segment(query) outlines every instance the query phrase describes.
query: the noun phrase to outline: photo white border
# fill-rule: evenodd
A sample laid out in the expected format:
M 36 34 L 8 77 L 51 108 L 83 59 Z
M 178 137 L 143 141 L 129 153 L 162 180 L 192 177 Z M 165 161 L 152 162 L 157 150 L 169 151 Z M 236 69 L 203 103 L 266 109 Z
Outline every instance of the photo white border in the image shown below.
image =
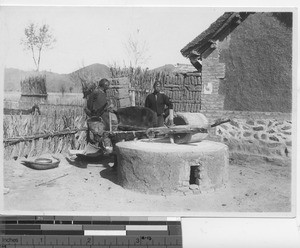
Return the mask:
M 299 206 L 300 202 L 300 197 L 298 196 L 295 202 L 296 218 L 270 218 L 263 216 L 260 218 L 226 218 L 223 214 L 223 218 L 209 218 L 205 217 L 197 218 L 182 218 L 183 238 L 184 247 L 192 248 L 201 246 L 202 247 L 273 247 L 300 247 L 300 210 Z M 240 7 L 264 7 L 268 6 L 277 7 L 297 7 L 298 12 L 299 2 L 295 0 L 289 1 L 270 1 L 254 0 L 246 3 L 239 1 L 214 1 L 209 4 L 201 5 L 201 7 L 209 7 L 213 4 L 216 7 L 224 7 L 229 4 Z M 294 112 L 300 117 L 300 87 L 298 75 L 299 68 L 298 59 L 299 54 L 298 51 L 294 53 L 294 66 L 293 78 L 296 85 L 296 89 L 293 93 L 294 100 L 293 111 L 293 130 L 299 130 L 300 126 Z M 111 6 L 111 4 L 118 5 L 130 4 L 134 3 L 140 5 L 145 2 L 149 5 L 149 1 L 101 1 L 102 6 L 104 4 Z M 300 171 L 298 168 L 293 177 L 297 189 L 293 191 L 292 199 L 299 194 L 300 182 Z M 43 1 L 43 3 L 72 5 L 82 4 L 82 1 L 71 0 L 58 1 Z M 293 162 L 300 148 L 299 132 L 296 137 L 294 135 L 293 146 Z M 151 1 L 151 5 L 175 4 L 182 5 L 183 1 L 164 1 Z M 24 3 L 24 1 L 6 1 L 0 0 L 0 5 L 15 4 L 19 5 Z M 297 49 L 298 47 L 299 21 L 297 16 L 297 25 L 295 38 Z M 31 5 L 42 4 L 39 0 L 32 1 L 28 0 L 25 5 Z M 191 4 L 198 6 L 198 1 L 184 1 L 185 6 Z M 96 1 L 86 0 L 83 4 L 94 5 Z M 0 182 L 3 181 L 3 173 L 0 171 Z M 3 70 L 0 70 L 0 78 L 4 78 Z M 0 199 L 0 204 L 4 202 L 2 193 Z M 1 147 L 0 151 L 3 155 L 3 148 Z M 0 54 L 4 49 L 0 47 Z M 0 114 L 4 113 L 1 107 Z M 296 166 L 300 161 L 296 160 Z M 3 126 L 2 119 L 1 126 Z
M 274 1 L 267 3 L 264 1 L 252 1 L 246 4 L 236 1 L 226 1 L 226 7 L 223 1 L 217 1 L 207 4 L 200 4 L 196 1 L 144 1 L 133 0 L 131 1 L 99 1 L 89 0 L 85 1 L 77 0 L 66 0 L 62 1 L 56 0 L 43 1 L 33 0 L 0 0 L 0 8 L 3 6 L 79 6 L 112 7 L 117 6 L 136 7 L 140 6 L 149 7 L 180 7 L 185 6 L 222 8 L 225 12 L 230 10 L 237 11 L 242 10 L 257 11 L 261 8 L 268 8 L 268 10 L 277 9 L 279 6 L 283 10 L 287 8 L 290 12 L 291 8 L 295 8 L 295 13 L 297 13 L 298 1 Z M 294 218 L 299 216 L 299 199 L 296 199 L 297 191 L 299 187 L 299 170 L 296 170 L 296 153 L 300 150 L 297 141 L 297 136 L 293 136 L 293 171 L 298 173 L 292 173 L 292 211 L 288 213 L 248 213 L 226 212 L 222 212 L 204 213 L 200 212 L 192 213 L 177 213 L 179 212 L 171 213 L 170 212 L 164 213 L 160 212 L 156 213 L 151 213 L 151 216 L 177 216 L 218 217 L 245 217 L 284 218 Z M 299 29 L 298 22 L 298 14 L 296 14 L 293 21 L 297 24 L 294 30 L 293 65 L 298 70 L 293 70 L 294 88 L 297 87 L 297 91 L 293 90 L 293 134 L 299 125 L 297 125 L 296 111 L 298 110 L 298 116 L 299 114 L 299 108 L 297 108 L 296 96 L 298 91 L 298 100 L 299 98 L 299 84 L 296 85 L 298 77 L 299 66 L 298 63 L 298 33 Z M 58 215 L 67 214 L 74 215 L 76 212 L 38 212 L 2 211 L 3 214 L 11 214 L 16 215 L 20 214 L 49 215 Z M 111 212 L 92 213 L 81 212 L 75 214 L 86 215 L 112 215 L 117 216 L 123 214 Z M 134 213 L 126 212 L 123 216 L 149 215 L 149 212 L 142 213 L 144 212 Z M 4 78 L 3 70 L 0 70 L 0 77 Z M 0 178 L 3 182 L 3 171 L 0 172 Z M 3 205 L 3 196 L 1 193 L 0 201 Z M 0 113 L 3 117 L 3 108 L 1 108 Z M 1 147 L 0 153 L 3 154 L 3 147 Z M 3 126 L 3 120 L 1 117 L 1 126 Z M 2 131 L 1 133 L 1 138 L 3 139 Z M 1 94 L 3 94 L 3 90 L 2 88 Z

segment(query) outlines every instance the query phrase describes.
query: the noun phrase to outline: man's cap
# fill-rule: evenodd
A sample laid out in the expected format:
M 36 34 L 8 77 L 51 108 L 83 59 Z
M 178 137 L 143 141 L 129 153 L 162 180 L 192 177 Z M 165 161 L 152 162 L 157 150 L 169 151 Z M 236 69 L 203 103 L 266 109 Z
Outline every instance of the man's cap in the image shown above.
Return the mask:
M 110 85 L 110 81 L 108 79 L 104 78 L 102 78 L 102 79 L 98 81 L 98 86 L 100 87 L 104 87 L 106 83 L 109 83 Z
M 156 80 L 153 85 L 154 88 L 157 84 L 159 84 L 161 85 L 161 82 L 158 80 Z

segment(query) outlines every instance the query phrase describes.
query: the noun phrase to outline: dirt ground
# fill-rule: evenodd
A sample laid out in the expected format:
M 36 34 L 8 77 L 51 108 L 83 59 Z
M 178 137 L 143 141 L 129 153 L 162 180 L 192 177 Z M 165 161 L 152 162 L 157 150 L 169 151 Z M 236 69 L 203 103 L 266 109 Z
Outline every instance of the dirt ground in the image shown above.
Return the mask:
M 103 212 L 114 211 L 121 212 L 126 215 L 126 212 L 133 212 L 137 214 L 141 212 L 153 213 L 158 212 L 180 212 L 186 214 L 213 212 L 291 212 L 291 165 L 289 161 L 280 162 L 254 157 L 236 156 L 230 159 L 228 184 L 224 187 L 212 192 L 204 192 L 200 194 L 189 193 L 185 195 L 181 193 L 176 193 L 169 195 L 151 195 L 127 190 L 118 185 L 116 172 L 110 168 L 113 164 L 111 158 L 105 158 L 99 163 L 69 162 L 64 155 L 58 154 L 61 161 L 58 168 L 40 171 L 31 169 L 21 164 L 21 160 L 4 161 L 4 206 L 5 210 L 38 211 L 92 211 Z

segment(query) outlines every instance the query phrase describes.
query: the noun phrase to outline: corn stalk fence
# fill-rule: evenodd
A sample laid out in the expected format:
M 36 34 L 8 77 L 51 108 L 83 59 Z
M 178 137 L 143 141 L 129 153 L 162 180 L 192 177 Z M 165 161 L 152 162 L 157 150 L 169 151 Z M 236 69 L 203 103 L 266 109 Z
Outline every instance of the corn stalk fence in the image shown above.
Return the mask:
M 38 156 L 45 153 L 62 153 L 66 152 L 70 149 L 84 149 L 86 142 L 86 116 L 82 114 L 81 115 L 79 110 L 71 109 L 69 110 L 65 107 L 58 111 L 55 108 L 49 107 L 50 109 L 46 114 L 40 115 L 5 115 L 3 119 L 3 132 L 4 154 L 4 159 L 9 160 L 7 159 L 26 157 Z

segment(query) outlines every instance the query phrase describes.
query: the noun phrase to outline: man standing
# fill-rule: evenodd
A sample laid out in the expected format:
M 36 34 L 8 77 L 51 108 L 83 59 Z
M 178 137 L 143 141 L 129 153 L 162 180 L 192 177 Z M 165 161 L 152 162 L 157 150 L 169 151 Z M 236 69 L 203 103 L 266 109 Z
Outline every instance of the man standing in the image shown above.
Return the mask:
M 169 110 L 173 109 L 173 105 L 169 98 L 169 97 L 164 94 L 160 93 L 161 87 L 161 83 L 158 81 L 156 81 L 153 86 L 154 90 L 154 92 L 150 94 L 146 97 L 145 106 L 146 107 L 147 107 L 154 111 L 157 115 L 157 127 L 159 127 L 164 126 L 165 108 L 165 106 L 167 106 Z

